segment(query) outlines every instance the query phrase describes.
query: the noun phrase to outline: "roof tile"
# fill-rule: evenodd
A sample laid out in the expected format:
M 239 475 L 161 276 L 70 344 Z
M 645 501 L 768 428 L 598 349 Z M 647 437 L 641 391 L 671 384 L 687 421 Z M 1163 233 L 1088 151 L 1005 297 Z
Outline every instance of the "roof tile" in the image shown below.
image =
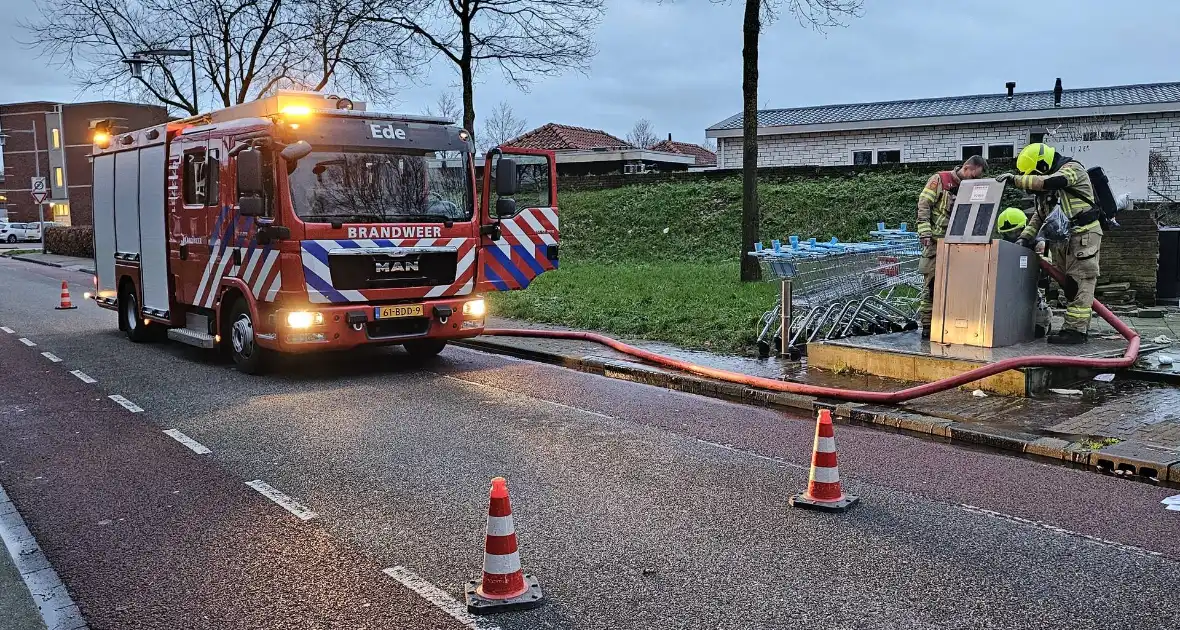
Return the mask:
M 691 155 L 695 157 L 695 161 L 694 166 L 701 167 L 712 166 L 716 166 L 717 160 L 715 153 L 699 145 L 689 143 L 674 141 L 670 139 L 659 142 L 650 148 L 651 151 L 663 152 L 687 155 Z
M 552 123 L 548 123 L 503 144 L 505 145 L 520 148 L 542 149 L 554 151 L 565 151 L 607 149 L 619 149 L 636 148 L 624 140 L 600 130 Z

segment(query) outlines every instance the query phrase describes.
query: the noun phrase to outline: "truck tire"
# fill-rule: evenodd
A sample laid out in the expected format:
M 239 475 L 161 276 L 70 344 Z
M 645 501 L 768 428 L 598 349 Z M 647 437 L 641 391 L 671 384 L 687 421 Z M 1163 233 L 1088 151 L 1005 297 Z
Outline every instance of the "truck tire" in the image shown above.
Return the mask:
M 230 311 L 230 316 L 227 326 L 227 335 L 230 340 L 228 350 L 239 371 L 247 374 L 256 375 L 264 373 L 268 362 L 268 351 L 255 343 L 254 323 L 249 308 L 244 299 L 238 298 Z
M 447 343 L 445 340 L 429 339 L 420 339 L 422 340 L 408 341 L 403 344 L 404 348 L 413 359 L 419 360 L 432 358 L 436 356 L 446 347 Z
M 134 287 L 124 287 L 119 298 L 119 310 L 122 326 L 128 337 L 133 343 L 141 343 L 152 340 L 153 336 L 147 325 L 143 322 Z

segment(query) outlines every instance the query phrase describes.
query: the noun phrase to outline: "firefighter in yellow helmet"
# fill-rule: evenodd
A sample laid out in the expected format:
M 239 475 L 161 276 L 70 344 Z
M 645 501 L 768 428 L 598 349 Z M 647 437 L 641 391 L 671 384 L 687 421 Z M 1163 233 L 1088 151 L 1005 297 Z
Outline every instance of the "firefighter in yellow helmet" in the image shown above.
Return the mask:
M 1103 234 L 1100 223 L 1100 211 L 1093 203 L 1095 193 L 1085 166 L 1071 158 L 1058 154 L 1054 148 L 1044 143 L 1033 143 L 1024 148 L 1017 157 L 1016 165 L 1020 175 L 1003 174 L 995 179 L 1008 182 L 1016 187 L 1034 193 L 1036 206 L 1018 240 L 1025 247 L 1034 244 L 1038 254 L 1045 251 L 1045 241 L 1034 241 L 1043 221 L 1058 205 L 1069 221 L 1070 233 L 1068 240 L 1049 246 L 1053 264 L 1069 278 L 1062 289 L 1069 302 L 1066 310 L 1063 329 L 1047 338 L 1050 344 L 1080 344 L 1086 342 L 1096 282 L 1099 275 L 1099 253 Z
M 1010 242 L 1017 242 L 1027 224 L 1027 213 L 1020 208 L 1008 207 L 997 218 L 996 231 L 1000 237 Z M 1045 337 L 1051 329 L 1050 311 L 1044 296 L 1044 288 L 1038 285 L 1038 299 L 1035 323 L 1035 338 Z
M 932 175 L 919 195 L 917 207 L 917 230 L 922 250 L 917 270 L 923 275 L 923 286 L 919 309 L 922 339 L 929 339 L 932 319 L 937 243 L 945 234 L 956 194 L 961 180 L 976 179 L 982 176 L 987 166 L 986 160 L 981 156 L 971 156 L 959 167 L 951 171 L 943 171 Z

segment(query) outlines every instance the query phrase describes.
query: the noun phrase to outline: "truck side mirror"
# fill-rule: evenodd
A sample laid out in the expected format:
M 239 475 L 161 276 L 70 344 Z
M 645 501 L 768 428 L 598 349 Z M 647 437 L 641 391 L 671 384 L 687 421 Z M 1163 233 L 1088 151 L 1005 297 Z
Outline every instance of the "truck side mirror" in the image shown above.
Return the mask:
M 254 195 L 243 195 L 238 201 L 240 215 L 248 217 L 257 217 L 265 215 L 264 203 L 262 197 Z
M 496 191 L 498 196 L 505 197 L 510 197 L 516 194 L 517 190 L 517 177 L 516 164 L 513 159 L 501 157 L 497 162 L 496 171 Z
M 506 197 L 501 197 L 496 200 L 495 211 L 495 217 L 500 219 L 515 216 L 517 205 L 514 199 Z
M 310 144 L 302 140 L 300 140 L 283 148 L 279 155 L 287 161 L 289 167 L 292 166 L 297 162 L 311 153 L 313 149 Z
M 237 189 L 240 196 L 249 195 L 261 195 L 263 192 L 262 159 L 260 151 L 254 148 L 248 148 L 238 153 L 236 157 L 236 171 Z

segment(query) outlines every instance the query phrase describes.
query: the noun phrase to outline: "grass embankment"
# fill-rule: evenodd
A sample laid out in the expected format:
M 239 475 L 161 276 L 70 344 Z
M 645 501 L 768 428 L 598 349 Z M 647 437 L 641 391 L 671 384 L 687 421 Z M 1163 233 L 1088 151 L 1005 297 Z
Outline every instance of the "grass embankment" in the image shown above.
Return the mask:
M 608 332 L 624 336 L 670 342 L 684 347 L 741 353 L 752 352 L 759 316 L 774 305 L 778 284 L 769 282 L 745 284 L 738 281 L 738 245 L 740 232 L 741 181 L 734 178 L 715 182 L 666 183 L 593 191 L 568 191 L 559 194 L 562 240 L 560 270 L 542 275 L 527 290 L 492 294 L 492 312 L 498 315 Z M 760 185 L 762 241 L 790 236 L 865 240 L 878 221 L 886 221 L 892 227 L 907 220 L 913 230 L 915 199 L 928 174 L 899 173 L 800 179 Z

